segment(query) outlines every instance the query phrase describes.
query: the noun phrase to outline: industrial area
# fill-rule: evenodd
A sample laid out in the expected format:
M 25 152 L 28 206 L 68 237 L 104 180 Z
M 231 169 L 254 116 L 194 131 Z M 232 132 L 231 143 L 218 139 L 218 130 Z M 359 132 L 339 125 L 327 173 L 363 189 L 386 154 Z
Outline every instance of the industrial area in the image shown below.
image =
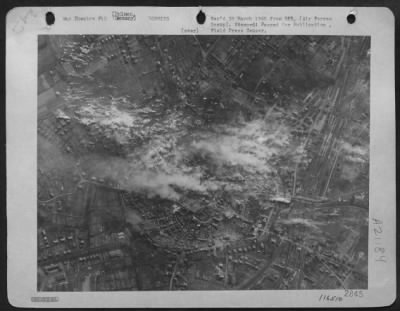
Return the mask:
M 354 36 L 222 36 L 68 35 L 39 35 L 38 40 L 37 224 L 37 291 L 283 290 L 298 289 L 368 289 L 369 148 L 370 118 L 370 37 Z

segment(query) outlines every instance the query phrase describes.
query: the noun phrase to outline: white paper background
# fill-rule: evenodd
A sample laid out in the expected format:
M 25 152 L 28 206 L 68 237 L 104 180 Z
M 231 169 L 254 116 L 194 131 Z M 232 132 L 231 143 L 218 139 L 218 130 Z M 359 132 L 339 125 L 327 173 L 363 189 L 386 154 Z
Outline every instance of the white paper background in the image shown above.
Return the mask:
M 344 290 L 317 290 L 223 291 L 123 292 L 80 292 L 38 293 L 36 289 L 37 268 L 36 211 L 37 197 L 37 156 L 37 34 L 181 34 L 181 27 L 191 28 L 198 27 L 200 34 L 211 34 L 208 19 L 204 25 L 197 25 L 195 18 L 199 8 L 157 8 L 135 7 L 123 8 L 101 7 L 78 7 L 74 8 L 15 8 L 7 14 L 6 59 L 6 87 L 7 191 L 8 251 L 8 297 L 11 304 L 22 307 L 228 307 L 342 307 L 381 306 L 391 304 L 396 298 L 395 217 L 395 117 L 394 78 L 394 15 L 386 8 L 294 8 L 262 7 L 244 8 L 210 7 L 202 8 L 207 16 L 229 15 L 258 16 L 267 15 L 284 16 L 289 15 L 328 16 L 333 18 L 330 28 L 269 28 L 269 34 L 274 35 L 298 34 L 309 35 L 354 35 L 371 36 L 371 85 L 370 182 L 369 289 L 364 291 L 364 297 L 345 298 L 340 303 L 318 301 L 320 294 L 343 296 Z M 383 221 L 383 237 L 387 263 L 374 262 L 375 257 L 371 221 L 373 217 Z M 108 16 L 108 22 L 63 22 L 62 16 Z M 136 22 L 121 22 L 112 20 L 112 11 L 133 11 L 136 15 Z M 32 296 L 58 296 L 60 301 L 53 303 L 31 303 Z M 52 11 L 56 17 L 55 25 L 47 27 L 44 16 L 47 11 Z M 169 16 L 169 22 L 149 21 L 148 15 Z M 352 25 L 347 23 L 346 16 L 351 11 L 356 12 L 357 22 Z

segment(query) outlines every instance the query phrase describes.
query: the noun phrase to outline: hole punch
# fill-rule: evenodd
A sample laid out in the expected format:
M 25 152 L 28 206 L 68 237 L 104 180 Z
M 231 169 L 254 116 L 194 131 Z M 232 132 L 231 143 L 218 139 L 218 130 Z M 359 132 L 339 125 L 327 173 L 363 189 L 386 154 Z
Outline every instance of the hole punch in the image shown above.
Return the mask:
M 355 23 L 356 19 L 356 18 L 355 14 L 351 13 L 350 14 L 349 13 L 347 17 L 347 21 L 350 25 L 351 24 Z
M 199 25 L 200 23 L 201 25 L 205 23 L 206 17 L 205 13 L 201 10 L 200 10 L 196 17 L 196 19 Z
M 47 12 L 45 16 L 46 22 L 47 25 L 50 26 L 54 24 L 55 22 L 55 17 L 54 13 L 50 11 L 51 12 Z

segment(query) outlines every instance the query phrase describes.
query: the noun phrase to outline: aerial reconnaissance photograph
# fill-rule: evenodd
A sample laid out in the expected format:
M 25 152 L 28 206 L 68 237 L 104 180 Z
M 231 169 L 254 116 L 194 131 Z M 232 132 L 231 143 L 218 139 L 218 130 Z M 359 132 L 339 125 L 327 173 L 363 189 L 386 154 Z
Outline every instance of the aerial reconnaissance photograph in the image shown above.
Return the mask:
M 242 290 L 337 289 L 368 289 L 369 138 L 370 112 L 370 37 L 354 36 L 200 36 L 80 35 L 40 35 L 38 41 L 37 213 L 38 291 Z

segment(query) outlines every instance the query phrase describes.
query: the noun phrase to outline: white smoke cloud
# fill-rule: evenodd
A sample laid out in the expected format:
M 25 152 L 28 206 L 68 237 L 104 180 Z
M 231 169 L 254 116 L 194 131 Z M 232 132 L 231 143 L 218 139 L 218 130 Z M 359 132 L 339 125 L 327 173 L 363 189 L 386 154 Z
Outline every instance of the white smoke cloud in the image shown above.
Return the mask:
M 101 158 L 93 155 L 88 157 L 83 160 L 81 165 L 88 174 L 99 179 L 110 179 L 119 183 L 120 187 L 128 191 L 145 192 L 149 197 L 158 196 L 168 199 L 175 200 L 179 200 L 180 194 L 176 191 L 176 187 L 182 190 L 189 190 L 204 193 L 209 190 L 215 189 L 215 185 L 210 182 L 201 182 L 202 175 L 201 172 L 191 172 L 187 174 L 177 168 L 171 173 L 166 173 L 161 170 L 153 170 L 144 168 L 136 159 L 127 160 L 122 158 L 114 157 Z
M 323 224 L 322 223 L 314 221 L 314 220 L 302 218 L 293 218 L 289 219 L 282 219 L 278 221 L 279 223 L 287 225 L 301 225 L 314 229 L 319 230 L 319 226 Z
M 190 137 L 180 138 L 188 132 L 183 131 L 185 121 L 176 114 L 165 115 L 156 122 L 151 122 L 154 111 L 148 108 L 139 107 L 133 103 L 126 104 L 127 99 L 120 99 L 94 98 L 90 96 L 83 96 L 84 105 L 78 106 L 74 117 L 78 122 L 98 128 L 102 135 L 111 135 L 120 143 L 127 146 L 133 134 L 150 139 L 146 143 L 133 149 L 126 159 L 115 157 L 102 157 L 98 155 L 91 155 L 82 160 L 90 176 L 105 179 L 111 179 L 119 183 L 122 188 L 131 191 L 144 192 L 151 196 L 158 196 L 173 200 L 179 200 L 183 192 L 187 190 L 204 193 L 210 190 L 215 190 L 222 186 L 220 181 L 204 180 L 203 168 L 186 166 L 183 161 L 194 152 L 207 153 L 218 164 L 227 164 L 237 166 L 252 174 L 260 173 L 266 178 L 269 172 L 274 171 L 270 158 L 288 148 L 290 133 L 285 127 L 281 127 L 275 121 L 256 120 L 248 123 L 243 126 L 222 126 L 208 132 L 200 131 L 191 133 Z M 245 176 L 246 180 L 256 181 L 257 177 Z M 237 188 L 224 182 L 225 189 Z
M 132 114 L 118 108 L 114 105 L 108 106 L 88 102 L 85 106 L 79 108 L 76 113 L 77 118 L 80 123 L 91 126 L 101 128 L 104 135 L 111 136 L 117 141 L 122 144 L 126 144 L 131 136 L 130 128 L 141 125 L 140 120 Z
M 261 120 L 257 120 L 251 122 L 240 128 L 236 127 L 225 128 L 223 133 L 217 136 L 212 136 L 203 138 L 198 141 L 193 142 L 191 146 L 198 151 L 207 153 L 213 157 L 216 161 L 233 165 L 239 165 L 249 171 L 270 172 L 272 168 L 269 160 L 273 155 L 278 153 L 289 145 L 289 133 L 283 128 L 276 129 L 272 124 L 267 124 Z
M 180 200 L 180 195 L 174 190 L 173 185 L 182 189 L 205 193 L 208 190 L 206 186 L 201 184 L 199 176 L 176 174 L 170 175 L 159 173 L 147 172 L 134 173 L 123 183 L 125 188 L 138 191 L 146 191 L 150 196 L 157 195 L 161 197 L 173 200 Z
M 369 146 L 353 146 L 347 142 L 343 142 L 341 146 L 342 151 L 344 151 L 345 155 L 345 159 L 350 162 L 361 163 L 367 163 L 369 160 Z
M 187 190 L 205 194 L 209 191 L 213 191 L 222 187 L 243 192 L 243 183 L 240 187 L 216 180 L 204 180 L 203 168 L 199 166 L 186 166 L 183 160 L 195 152 L 206 152 L 218 163 L 238 166 L 249 173 L 245 175 L 244 179 L 251 182 L 248 186 L 256 189 L 264 187 L 267 183 L 265 179 L 274 168 L 269 161 L 273 154 L 281 152 L 290 146 L 288 132 L 283 128 L 276 128 L 271 124 L 267 124 L 262 120 L 257 120 L 240 127 L 224 127 L 219 129 L 220 133 L 193 133 L 190 139 L 180 140 L 172 134 L 167 134 L 154 137 L 148 143 L 137 149 L 126 159 L 111 157 L 105 158 L 91 157 L 86 162 L 97 178 L 110 178 L 118 182 L 125 190 L 143 192 L 150 196 L 157 196 L 173 200 L 180 200 L 183 191 Z M 258 180 L 258 176 L 262 176 L 263 180 Z M 252 174 L 257 172 L 262 174 Z

